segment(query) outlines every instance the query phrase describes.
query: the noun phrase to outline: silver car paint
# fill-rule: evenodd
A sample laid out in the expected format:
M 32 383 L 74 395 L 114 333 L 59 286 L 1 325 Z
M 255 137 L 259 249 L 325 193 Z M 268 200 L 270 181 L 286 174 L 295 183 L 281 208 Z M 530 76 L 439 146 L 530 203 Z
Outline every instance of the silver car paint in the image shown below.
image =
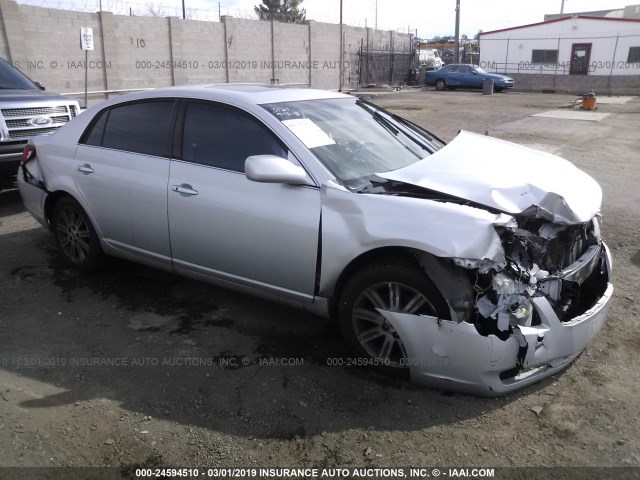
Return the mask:
M 197 191 L 197 196 L 170 191 L 168 203 L 169 230 L 175 267 L 180 270 L 184 269 L 217 276 L 233 275 L 234 280 L 244 284 L 259 283 L 306 302 L 312 302 L 314 292 L 320 213 L 320 194 L 317 187 L 253 182 L 240 173 L 179 161 L 173 161 L 168 185 L 187 185 Z
M 171 252 L 167 227 L 167 182 L 170 160 L 166 158 L 132 153 L 87 145 L 79 145 L 76 151 L 74 165 L 74 178 L 77 189 L 94 216 L 100 219 L 101 232 L 104 242 L 117 249 L 128 250 L 136 254 L 154 257 L 170 264 Z M 92 172 L 82 172 L 88 168 Z
M 423 187 L 435 191 L 470 200 L 512 214 L 520 214 L 532 208 L 539 210 L 539 214 L 548 213 L 554 224 L 567 225 L 587 222 L 598 213 L 602 200 L 601 188 L 594 179 L 567 161 L 557 156 L 494 138 L 469 132 L 462 131 L 444 148 L 422 161 L 401 169 L 378 174 L 385 178 Z M 510 165 L 508 169 L 502 168 L 506 164 Z
M 183 274 L 304 308 L 322 315 L 328 315 L 328 301 L 345 266 L 362 254 L 383 247 L 407 247 L 438 258 L 454 258 L 459 266 L 497 265 L 505 260 L 496 226 L 514 227 L 514 217 L 456 203 L 434 202 L 402 196 L 351 193 L 334 181 L 332 176 L 284 125 L 259 106 L 264 103 L 321 98 L 341 98 L 340 94 L 314 91 L 260 88 L 257 92 L 234 90 L 233 86 L 215 87 L 179 87 L 135 94 L 108 101 L 88 111 L 50 137 L 34 139 L 36 148 L 47 155 L 46 161 L 30 165 L 31 172 L 46 183 L 48 191 L 66 191 L 78 200 L 93 222 L 106 253 L 177 271 Z M 166 196 L 169 207 L 167 223 L 174 255 L 172 264 L 155 239 L 144 238 L 152 232 L 129 233 L 136 240 L 130 244 L 109 238 L 101 228 L 102 218 L 81 192 L 83 180 L 77 169 L 87 163 L 84 147 L 74 157 L 78 139 L 97 110 L 116 103 L 143 98 L 168 96 L 204 99 L 232 104 L 259 118 L 283 141 L 319 188 L 250 182 L 241 174 L 172 161 L 164 192 L 157 191 L 156 201 Z M 386 317 L 400 332 L 404 328 L 410 339 L 411 357 L 428 360 L 440 352 L 461 354 L 460 362 L 469 365 L 465 354 L 483 354 L 501 350 L 508 365 L 513 364 L 517 339 L 500 340 L 496 337 L 480 337 L 472 324 L 402 316 L 387 312 Z M 581 317 L 582 327 L 564 335 L 549 314 L 547 338 L 558 335 L 558 340 L 545 342 L 545 347 L 555 350 L 551 356 L 538 356 L 541 362 L 560 355 L 572 360 L 599 330 L 609 305 L 611 285 L 595 307 Z M 560 222 L 576 222 L 599 208 L 601 192 L 597 186 L 597 202 L 568 195 L 569 203 L 557 198 L 542 207 Z M 508 184 L 495 196 L 471 182 L 463 182 L 459 195 L 490 205 L 493 200 L 500 206 L 511 205 L 511 212 L 534 205 L 517 203 L 523 191 Z M 470 367 L 461 372 L 452 369 L 444 383 L 449 387 L 452 380 L 460 381 L 463 389 L 468 376 L 480 375 L 467 390 L 487 394 L 487 388 L 495 394 L 507 392 L 511 387 L 494 385 L 499 380 L 495 369 L 486 369 L 484 373 Z M 428 161 L 421 161 L 418 167 L 398 170 L 387 177 L 453 194 L 451 179 L 426 186 Z M 195 184 L 204 180 L 226 178 L 234 188 L 227 191 L 227 195 L 238 193 L 234 200 L 226 198 L 225 208 L 210 219 L 203 200 L 220 202 L 222 193 L 216 194 L 212 186 Z M 42 223 L 46 224 L 44 212 L 45 192 L 28 184 L 19 176 L 20 191 L 30 212 Z M 454 142 L 429 158 L 449 162 L 462 161 L 458 155 L 470 153 L 462 141 Z M 292 191 L 304 196 L 284 220 L 273 214 L 292 198 Z M 282 236 L 259 236 L 271 220 L 281 226 L 287 234 L 285 245 Z M 235 258 L 206 259 L 217 248 L 237 248 Z M 321 236 L 321 261 L 319 291 L 314 293 L 318 239 L 318 232 Z M 435 329 L 434 325 L 448 325 L 449 330 L 439 330 L 438 337 L 445 343 L 438 345 L 424 336 Z M 447 376 L 411 367 L 414 380 Z M 170 190 L 172 185 L 191 187 L 204 195 L 191 196 Z M 215 246 L 205 236 L 213 228 L 224 232 L 230 228 Z M 260 205 L 246 199 L 246 193 L 261 191 Z M 109 151 L 115 162 L 126 158 L 127 152 Z M 553 365 L 534 375 L 538 379 L 557 370 Z M 552 198 L 539 189 L 540 197 L 527 197 L 533 202 Z M 120 192 L 124 199 L 136 185 L 134 181 Z M 514 148 L 513 154 L 524 156 L 528 149 Z M 236 220 L 241 217 L 253 219 L 248 225 Z M 577 175 L 585 187 L 592 187 L 584 177 Z M 529 341 L 534 332 L 524 332 L 523 337 Z M 161 215 L 152 205 L 150 215 Z M 145 215 L 144 204 L 136 215 Z M 503 145 L 500 150 L 507 155 L 508 147 Z M 515 388 L 531 382 L 522 380 Z M 160 248 L 159 254 L 146 248 Z M 460 345 L 451 346 L 456 337 Z M 533 171 L 529 163 L 526 175 Z M 243 240 L 234 245 L 233 238 Z M 319 233 L 320 215 L 323 227 Z
M 425 209 L 425 201 L 421 199 L 399 196 L 368 194 L 354 194 L 333 182 L 328 182 L 323 188 L 322 212 L 323 218 L 322 240 L 323 250 L 320 295 L 331 296 L 338 276 L 350 261 L 368 251 L 386 247 L 408 247 L 440 257 L 457 257 L 500 262 L 504 260 L 504 253 L 495 227 L 510 225 L 514 220 L 508 215 L 491 213 L 480 209 L 454 203 L 432 202 Z

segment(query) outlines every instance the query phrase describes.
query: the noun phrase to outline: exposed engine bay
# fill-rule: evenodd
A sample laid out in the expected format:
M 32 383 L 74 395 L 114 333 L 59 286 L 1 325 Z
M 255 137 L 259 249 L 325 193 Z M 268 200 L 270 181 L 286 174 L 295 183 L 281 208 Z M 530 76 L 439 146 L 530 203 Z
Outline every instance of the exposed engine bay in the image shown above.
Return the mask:
M 505 252 L 505 262 L 486 268 L 477 268 L 474 285 L 476 314 L 475 325 L 482 335 L 494 334 L 503 341 L 513 336 L 517 339 L 520 349 L 514 374 L 524 365 L 528 344 L 521 331 L 521 327 L 539 326 L 541 321 L 532 302 L 535 297 L 545 297 L 561 322 L 568 322 L 592 308 L 605 291 L 608 279 L 604 272 L 601 240 L 597 220 L 577 225 L 556 225 L 540 219 L 518 218 L 518 228 L 501 228 L 500 234 Z

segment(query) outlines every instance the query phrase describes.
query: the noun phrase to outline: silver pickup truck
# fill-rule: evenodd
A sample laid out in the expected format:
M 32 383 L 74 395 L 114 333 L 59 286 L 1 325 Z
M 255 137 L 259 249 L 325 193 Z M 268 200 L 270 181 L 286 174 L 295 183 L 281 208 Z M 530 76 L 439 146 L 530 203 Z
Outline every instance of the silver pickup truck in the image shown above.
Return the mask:
M 17 173 L 19 161 L 22 155 L 23 150 L 30 137 L 49 134 L 53 132 L 76 116 L 80 111 L 78 101 L 57 94 L 45 93 L 41 85 L 31 80 L 8 62 L 0 58 L 0 176 L 13 175 Z

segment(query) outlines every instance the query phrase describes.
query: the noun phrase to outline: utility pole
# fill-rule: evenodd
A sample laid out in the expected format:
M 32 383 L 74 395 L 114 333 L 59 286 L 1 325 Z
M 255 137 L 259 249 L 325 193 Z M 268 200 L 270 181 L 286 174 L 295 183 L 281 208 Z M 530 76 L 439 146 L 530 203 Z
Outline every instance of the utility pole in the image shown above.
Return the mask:
M 340 75 L 339 84 L 339 91 L 342 92 L 343 78 L 343 46 L 344 48 L 343 41 L 343 0 L 340 0 L 340 42 L 339 53 L 340 57 L 339 62 L 339 77 Z
M 459 63 L 459 42 L 460 20 L 460 0 L 456 0 L 456 11 L 455 30 L 454 53 L 454 63 Z
M 378 28 L 378 1 L 376 0 L 375 3 L 375 30 L 379 29 Z
M 565 0 L 562 0 L 561 3 L 561 7 L 560 14 L 563 14 L 564 12 L 564 6 Z
M 186 0 L 182 0 L 182 7 L 183 19 L 186 19 L 185 1 Z

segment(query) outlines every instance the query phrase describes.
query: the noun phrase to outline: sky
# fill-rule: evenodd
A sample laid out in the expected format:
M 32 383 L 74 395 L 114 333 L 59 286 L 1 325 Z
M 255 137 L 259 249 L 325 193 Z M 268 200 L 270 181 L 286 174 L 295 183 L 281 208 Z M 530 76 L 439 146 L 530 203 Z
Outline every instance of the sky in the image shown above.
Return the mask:
M 455 0 L 343 0 L 343 17 L 345 22 L 351 25 L 375 27 L 377 6 L 377 26 L 381 29 L 415 33 L 416 28 L 419 38 L 431 38 L 437 35 L 453 35 L 455 31 Z M 461 34 L 467 34 L 470 38 L 480 30 L 488 31 L 543 21 L 544 13 L 560 13 L 562 0 L 461 0 Z M 303 0 L 302 6 L 306 9 L 308 19 L 339 23 L 340 0 Z M 628 5 L 640 3 L 640 0 L 564 0 L 564 13 L 621 8 Z M 253 12 L 253 6 L 261 2 L 254 0 L 220 1 L 222 11 L 234 15 L 234 11 L 240 16 L 244 12 Z M 211 0 L 184 0 L 188 3 L 193 2 L 209 6 Z M 219 2 L 213 1 L 215 8 Z
M 346 24 L 363 27 L 367 26 L 404 33 L 417 33 L 418 37 L 428 39 L 437 36 L 453 35 L 455 31 L 455 0 L 343 0 L 343 17 Z M 182 1 L 184 1 L 188 18 L 218 21 L 218 13 L 241 18 L 255 18 L 254 6 L 260 4 L 260 0 L 44 0 L 18 0 L 18 2 L 44 7 L 86 11 L 97 11 L 100 1 L 104 10 L 123 15 L 133 14 L 140 15 L 148 14 L 150 8 L 164 16 L 182 16 Z M 545 13 L 560 13 L 562 0 L 461 0 L 461 33 L 471 38 L 480 30 L 484 32 L 543 21 Z M 302 7 L 306 9 L 308 19 L 324 22 L 339 23 L 340 0 L 302 0 Z M 639 4 L 640 0 L 564 0 L 564 13 L 622 8 L 626 5 Z

